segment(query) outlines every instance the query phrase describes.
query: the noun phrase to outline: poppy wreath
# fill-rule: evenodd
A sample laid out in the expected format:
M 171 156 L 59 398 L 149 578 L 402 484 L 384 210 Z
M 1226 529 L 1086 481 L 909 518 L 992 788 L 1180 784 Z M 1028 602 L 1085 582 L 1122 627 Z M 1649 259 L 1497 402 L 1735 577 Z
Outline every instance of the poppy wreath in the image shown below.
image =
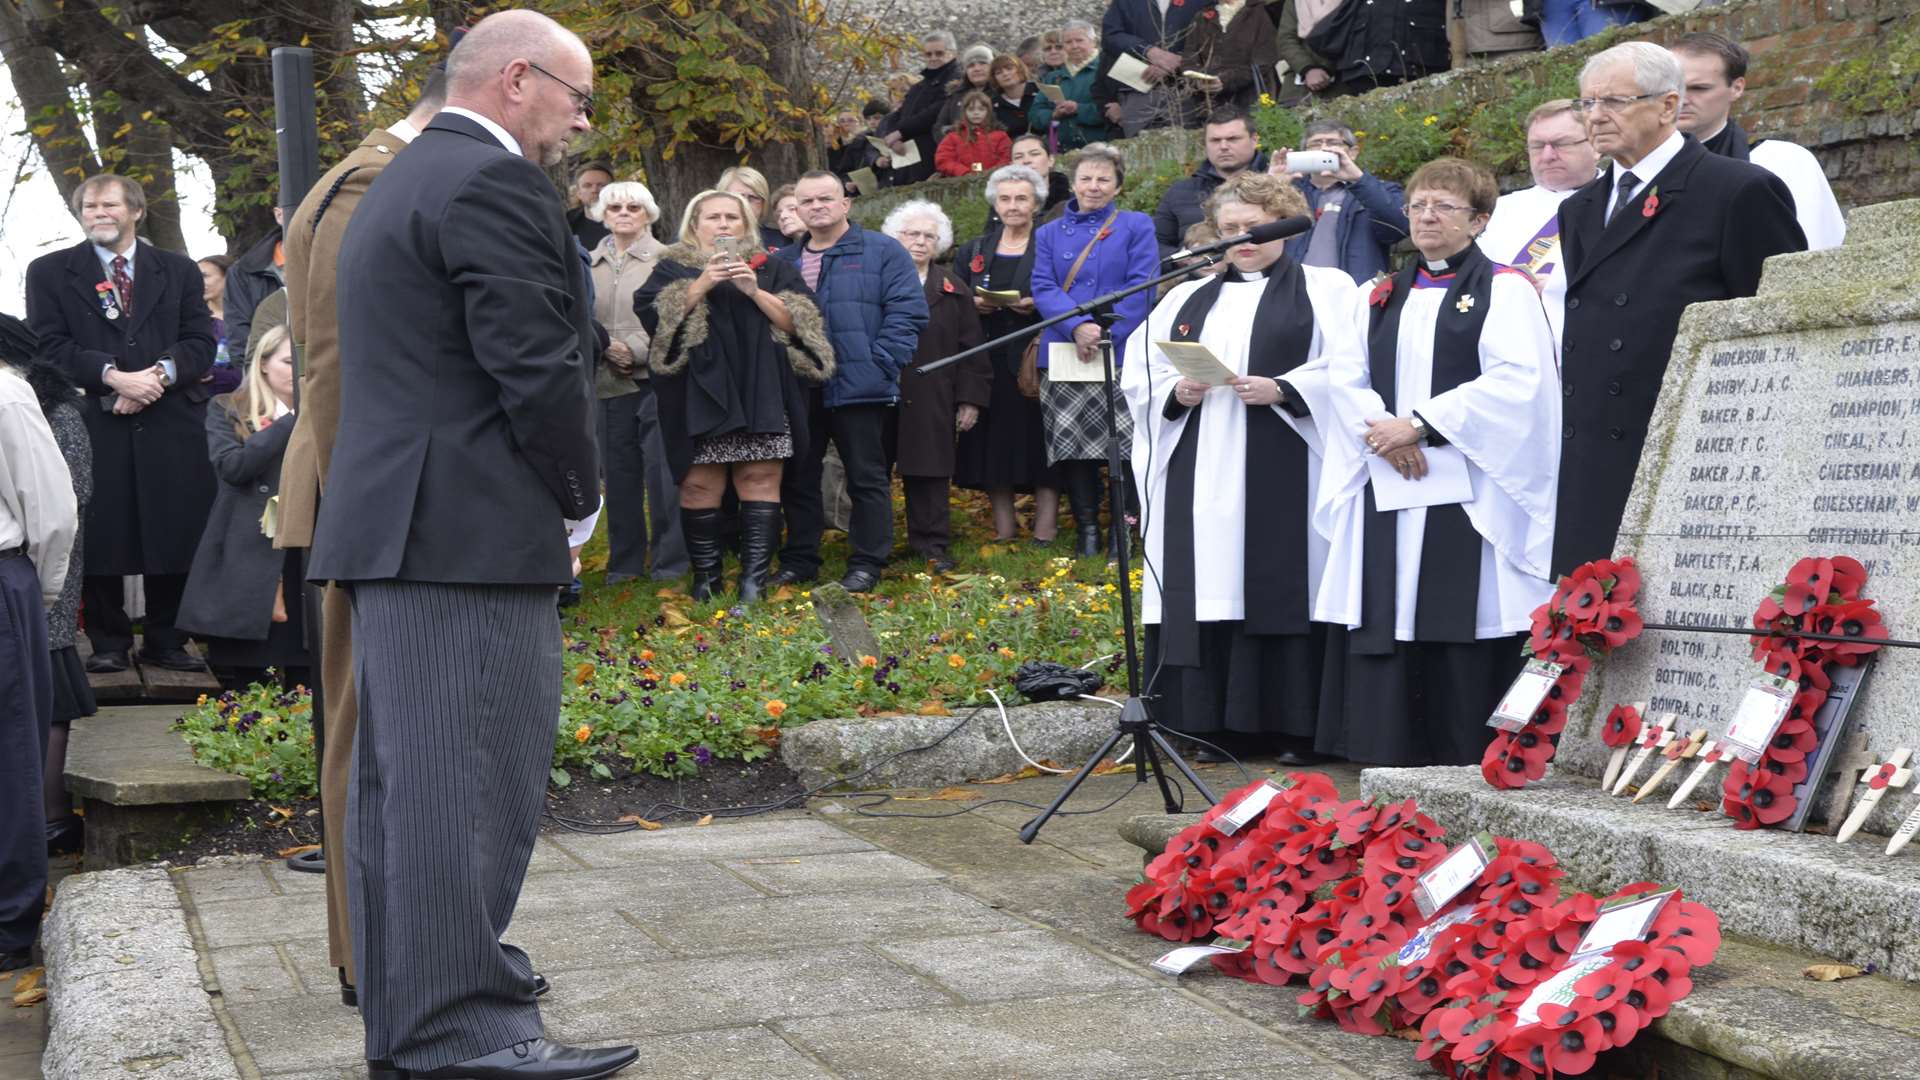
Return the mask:
M 1568 708 L 1576 701 L 1594 662 L 1638 637 L 1644 625 L 1635 605 L 1642 579 L 1632 559 L 1587 562 L 1562 578 L 1553 596 L 1534 612 L 1526 652 L 1532 658 L 1562 664 L 1564 668 L 1532 718 L 1518 731 L 1497 733 L 1483 755 L 1480 771 L 1489 784 L 1497 788 L 1516 789 L 1541 778 L 1557 750 L 1557 739 L 1565 725 Z
M 1572 982 L 1570 1000 L 1543 1007 L 1536 1022 L 1520 1023 L 1519 1012 L 1534 986 L 1569 968 L 1573 951 L 1605 905 L 1661 890 L 1654 883 L 1638 883 L 1622 889 L 1603 903 L 1579 893 L 1507 924 L 1498 941 L 1501 952 L 1481 959 L 1456 955 L 1450 965 L 1460 971 L 1445 983 L 1450 1000 L 1425 1015 L 1417 1056 L 1448 1076 L 1513 1078 L 1519 1080 L 1583 1073 L 1593 1066 L 1597 1054 L 1626 1044 L 1692 990 L 1691 970 L 1712 961 L 1721 941 L 1718 919 L 1708 907 L 1687 901 L 1676 891 L 1642 937 L 1618 942 L 1603 956 L 1605 962 Z M 1502 989 L 1498 979 L 1520 968 L 1509 961 L 1513 955 L 1550 956 L 1525 983 Z M 1444 932 L 1455 939 L 1468 935 L 1463 923 Z
M 1808 775 L 1807 756 L 1819 748 L 1819 736 L 1813 721 L 1831 689 L 1830 668 L 1856 666 L 1889 635 L 1873 600 L 1859 596 L 1868 575 L 1860 562 L 1845 556 L 1803 558 L 1790 569 L 1787 579 L 1758 604 L 1752 624 L 1765 633 L 1752 637 L 1753 656 L 1769 674 L 1798 682 L 1799 688 L 1775 736 L 1756 764 L 1734 759 L 1723 783 L 1722 811 L 1742 830 L 1774 825 L 1791 817 L 1798 803 L 1793 791 Z M 1791 636 L 1796 631 L 1840 635 L 1851 639 L 1843 642 L 1806 640 Z
M 1267 821 L 1288 815 L 1293 804 L 1316 805 L 1338 799 L 1334 786 L 1323 773 L 1294 773 L 1285 778 L 1286 786 L 1254 820 L 1229 836 L 1213 826 L 1214 822 L 1267 781 L 1250 784 L 1231 792 L 1204 813 L 1201 821 L 1178 832 L 1163 852 L 1147 863 L 1142 880 L 1126 893 L 1127 912 L 1141 930 L 1179 943 L 1213 934 L 1216 922 L 1251 891 L 1267 892 L 1283 866 L 1249 847 L 1259 843 L 1271 857 L 1274 838 L 1262 834 Z M 1310 896 L 1317 881 L 1304 894 Z

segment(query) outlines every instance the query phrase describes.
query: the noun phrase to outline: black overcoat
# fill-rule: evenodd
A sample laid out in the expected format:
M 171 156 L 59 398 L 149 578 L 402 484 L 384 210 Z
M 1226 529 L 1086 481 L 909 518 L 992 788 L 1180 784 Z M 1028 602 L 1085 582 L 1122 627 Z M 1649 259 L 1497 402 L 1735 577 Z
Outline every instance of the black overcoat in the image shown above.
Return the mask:
M 262 517 L 270 500 L 278 492 L 282 460 L 296 420 L 291 413 L 257 432 L 243 436 L 235 426 L 236 410 L 244 410 L 244 402 L 225 394 L 208 405 L 204 441 L 220 483 L 175 622 L 182 629 L 200 635 L 262 641 L 268 639 L 276 591 L 285 570 L 286 552 L 275 548 L 262 529 Z
M 398 580 L 477 584 L 564 585 L 573 577 L 564 520 L 585 518 L 598 504 L 598 467 L 590 381 L 596 340 L 585 272 L 557 192 L 539 165 L 507 150 L 476 121 L 443 112 L 371 184 L 343 233 L 337 273 L 341 395 L 339 425 L 307 574 L 310 581 Z
M 1609 224 L 1603 214 L 1612 196 L 1612 173 L 1608 170 L 1563 202 L 1558 212 L 1568 285 L 1562 341 L 1563 437 L 1552 569 L 1555 575 L 1611 554 L 1682 313 L 1689 304 L 1755 295 L 1766 257 L 1806 247 L 1787 185 L 1765 169 L 1708 153 L 1690 135 L 1681 150 Z
M 926 375 L 908 372 L 900 379 L 901 396 L 897 417 L 897 467 L 901 476 L 950 477 L 954 472 L 957 406 L 970 403 L 985 411 L 991 398 L 992 362 L 984 352 Z M 924 288 L 930 319 L 921 334 L 910 368 L 916 368 L 978 345 L 984 338 L 971 287 L 960 282 L 944 267 L 930 266 Z
M 203 279 L 194 261 L 138 241 L 133 263 L 134 301 L 130 317 L 109 318 L 97 287 L 107 279 L 93 244 L 85 242 L 36 258 L 28 267 L 26 281 L 28 320 L 50 361 L 58 364 L 89 396 L 82 408 L 93 450 L 94 494 L 86 513 L 86 575 L 187 573 L 213 498 L 215 479 L 205 451 L 204 416 L 211 390 L 199 380 L 210 371 L 215 347 L 211 316 L 203 298 Z M 100 407 L 111 399 L 101 373 L 107 364 L 132 372 L 151 368 L 163 355 L 173 359 L 177 379 L 154 404 L 134 415 L 114 415 Z

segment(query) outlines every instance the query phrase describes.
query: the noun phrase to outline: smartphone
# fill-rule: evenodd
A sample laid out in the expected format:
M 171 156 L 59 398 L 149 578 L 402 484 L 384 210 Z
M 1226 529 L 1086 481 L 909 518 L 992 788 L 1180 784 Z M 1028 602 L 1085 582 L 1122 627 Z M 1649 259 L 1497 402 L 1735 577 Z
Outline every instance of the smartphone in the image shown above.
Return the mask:
M 1307 174 L 1334 172 L 1340 168 L 1340 157 L 1331 151 L 1310 150 L 1289 152 L 1286 159 L 1286 169 L 1291 172 Z
M 729 236 L 721 236 L 714 239 L 714 248 L 716 252 L 736 260 L 741 258 L 742 242 L 740 238 Z

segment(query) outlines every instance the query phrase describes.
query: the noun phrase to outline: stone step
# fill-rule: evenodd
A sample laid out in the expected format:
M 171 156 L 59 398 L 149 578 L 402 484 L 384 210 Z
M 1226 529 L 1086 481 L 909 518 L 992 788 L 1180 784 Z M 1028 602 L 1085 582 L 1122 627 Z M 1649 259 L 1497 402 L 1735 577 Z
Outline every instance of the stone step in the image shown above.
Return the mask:
M 1729 934 L 1712 964 L 1694 971 L 1694 990 L 1630 1046 L 1604 1055 L 1589 1075 L 1714 1080 L 1877 1080 L 1907 1074 L 1920 1059 L 1920 985 L 1876 974 L 1823 984 L 1803 977 L 1808 965 L 1832 959 Z M 1151 856 L 1160 853 L 1173 833 L 1199 820 L 1200 815 L 1138 815 L 1121 825 L 1119 834 Z M 1427 790 L 1398 792 L 1420 796 L 1423 808 L 1455 834 L 1491 825 L 1456 813 L 1458 801 L 1427 804 Z M 1568 865 L 1571 879 L 1592 857 L 1584 854 L 1573 860 L 1549 834 L 1508 832 L 1547 842 Z M 1292 1007 L 1292 994 L 1275 987 L 1275 1009 Z M 1363 779 L 1377 773 L 1439 772 L 1459 770 L 1368 770 Z M 1685 882 L 1677 882 L 1694 898 L 1704 899 Z M 1829 905 L 1841 919 L 1844 903 Z M 1640 879 L 1629 873 L 1621 883 Z
M 189 747 L 171 727 L 181 712 L 175 705 L 102 708 L 96 715 L 72 721 L 65 775 L 68 791 L 81 800 L 86 822 L 86 857 L 89 868 L 120 866 L 145 860 L 149 853 L 177 841 L 181 829 L 193 827 L 225 803 L 248 799 L 252 793 L 247 779 L 195 763 Z
M 911 715 L 819 720 L 782 732 L 781 757 L 809 788 L 850 779 L 860 787 L 935 787 L 1017 773 L 1028 763 L 1015 749 L 997 711 L 990 702 L 968 724 L 933 748 L 921 750 L 953 729 L 974 707 L 954 707 L 952 716 Z M 1052 703 L 1009 706 L 1006 716 L 1021 750 L 1034 759 L 1053 762 L 1064 768 L 1078 768 L 1115 732 L 1120 710 L 1102 703 Z
M 1897 235 L 1850 242 L 1841 247 L 1772 256 L 1766 262 L 1758 293 L 1760 297 L 1795 295 L 1823 291 L 1822 282 L 1832 282 L 1836 288 L 1850 281 L 1856 289 L 1861 266 L 1872 266 L 1876 285 L 1920 277 L 1920 235 Z

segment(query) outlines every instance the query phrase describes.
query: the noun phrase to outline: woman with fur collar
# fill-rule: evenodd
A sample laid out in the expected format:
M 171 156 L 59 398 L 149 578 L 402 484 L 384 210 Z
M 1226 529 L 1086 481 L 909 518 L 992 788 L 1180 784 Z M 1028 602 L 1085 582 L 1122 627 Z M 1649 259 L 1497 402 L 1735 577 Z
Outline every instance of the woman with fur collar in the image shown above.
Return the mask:
M 679 242 L 662 253 L 659 267 L 634 297 L 634 309 L 651 338 L 647 361 L 653 374 L 670 468 L 679 484 L 682 522 L 693 575 L 691 596 L 706 601 L 721 588 L 721 502 L 730 480 L 740 499 L 741 539 L 740 599 L 758 600 L 781 533 L 780 482 L 784 460 L 806 441 L 806 408 L 799 381 L 825 382 L 834 370 L 833 352 L 821 315 L 797 268 L 760 250 L 752 208 L 736 193 L 708 190 L 692 198 L 682 219 Z

